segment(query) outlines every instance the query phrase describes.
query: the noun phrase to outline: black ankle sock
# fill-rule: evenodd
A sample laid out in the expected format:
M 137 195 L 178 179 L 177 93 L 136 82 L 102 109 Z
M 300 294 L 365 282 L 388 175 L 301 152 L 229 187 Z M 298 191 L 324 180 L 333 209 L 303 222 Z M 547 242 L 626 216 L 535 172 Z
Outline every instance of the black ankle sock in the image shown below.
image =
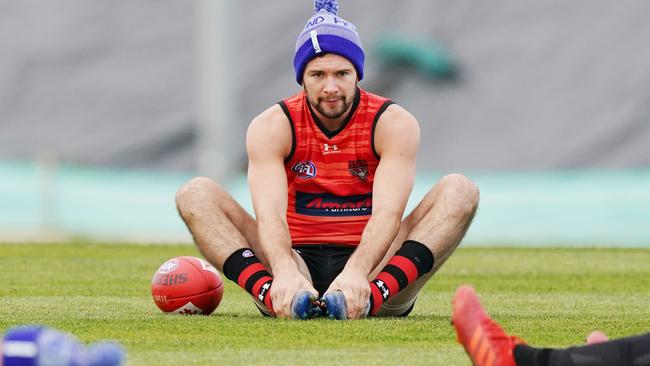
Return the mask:
M 531 366 L 547 366 L 550 353 L 551 353 L 552 349 L 544 348 L 537 348 L 531 347 L 527 345 L 522 344 L 515 346 L 514 351 L 514 358 L 517 365 L 520 366 L 526 365 Z
M 241 248 L 232 253 L 224 262 L 223 271 L 225 276 L 232 281 L 236 283 L 257 299 L 272 312 L 273 308 L 269 294 L 273 279 L 270 274 L 251 249 L 247 248 Z
M 618 339 L 594 344 L 562 349 L 542 349 L 521 345 L 516 346 L 514 350 L 514 357 L 517 366 L 601 366 L 618 365 L 650 366 L 650 332 L 643 335 Z
M 432 252 L 422 243 L 412 240 L 407 240 L 391 259 L 374 280 L 370 282 L 371 287 L 370 306 L 370 315 L 374 315 L 379 309 L 384 302 L 412 283 L 418 278 L 427 273 L 433 268 L 434 260 Z

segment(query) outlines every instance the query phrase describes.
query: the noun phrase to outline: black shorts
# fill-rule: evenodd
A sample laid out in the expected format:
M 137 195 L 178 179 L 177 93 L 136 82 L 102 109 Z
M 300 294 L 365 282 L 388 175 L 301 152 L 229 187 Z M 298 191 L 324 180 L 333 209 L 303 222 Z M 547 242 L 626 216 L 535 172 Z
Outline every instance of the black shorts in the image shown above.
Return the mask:
M 314 287 L 319 293 L 319 298 L 323 295 L 333 281 L 342 271 L 355 248 L 345 246 L 330 244 L 323 244 L 321 245 L 297 245 L 292 248 L 301 256 L 308 268 L 311 276 Z M 390 313 L 386 316 L 405 317 L 414 309 L 415 298 L 409 307 L 396 313 Z
M 345 246 L 329 244 L 324 244 L 320 245 L 296 245 L 293 248 L 303 259 L 309 270 L 314 288 L 319 292 L 319 297 L 323 295 L 333 281 L 342 271 L 355 248 Z

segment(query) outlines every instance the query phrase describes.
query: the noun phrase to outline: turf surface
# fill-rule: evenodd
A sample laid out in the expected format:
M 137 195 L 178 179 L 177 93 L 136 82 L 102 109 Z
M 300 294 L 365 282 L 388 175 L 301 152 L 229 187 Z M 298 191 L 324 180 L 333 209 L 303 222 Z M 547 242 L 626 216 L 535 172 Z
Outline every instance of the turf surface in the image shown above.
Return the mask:
M 455 343 L 455 337 L 449 321 L 451 295 L 459 284 L 470 283 L 476 287 L 488 309 L 507 330 L 522 337 L 533 345 L 564 346 L 582 343 L 589 330 L 600 329 L 615 337 L 650 331 L 650 249 L 460 248 L 422 292 L 411 316 L 405 319 L 373 319 L 339 322 L 322 319 L 310 321 L 286 321 L 261 317 L 246 293 L 227 281 L 223 302 L 212 316 L 170 316 L 160 313 L 150 298 L 150 280 L 157 267 L 171 257 L 182 255 L 199 255 L 192 246 L 142 245 L 108 245 L 77 243 L 73 244 L 20 244 L 0 245 L 0 331 L 17 324 L 40 323 L 70 331 L 86 342 L 109 338 L 118 340 L 128 348 L 129 365 L 201 365 L 214 364 L 237 365 L 354 365 L 371 363 L 375 365 L 469 365 L 461 347 Z

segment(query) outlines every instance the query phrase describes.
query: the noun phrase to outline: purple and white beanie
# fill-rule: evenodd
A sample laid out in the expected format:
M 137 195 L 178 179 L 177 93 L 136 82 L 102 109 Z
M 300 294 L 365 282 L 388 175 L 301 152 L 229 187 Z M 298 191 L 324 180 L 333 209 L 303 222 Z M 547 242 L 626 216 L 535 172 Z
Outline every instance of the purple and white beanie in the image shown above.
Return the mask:
M 349 60 L 354 65 L 360 81 L 363 77 L 364 58 L 364 51 L 355 26 L 351 23 L 337 16 L 338 10 L 338 4 L 336 0 L 314 0 L 314 7 L 315 14 L 309 19 L 297 39 L 295 48 L 294 65 L 297 84 L 302 84 L 303 75 L 306 64 L 315 57 L 322 54 L 331 53 L 337 54 Z

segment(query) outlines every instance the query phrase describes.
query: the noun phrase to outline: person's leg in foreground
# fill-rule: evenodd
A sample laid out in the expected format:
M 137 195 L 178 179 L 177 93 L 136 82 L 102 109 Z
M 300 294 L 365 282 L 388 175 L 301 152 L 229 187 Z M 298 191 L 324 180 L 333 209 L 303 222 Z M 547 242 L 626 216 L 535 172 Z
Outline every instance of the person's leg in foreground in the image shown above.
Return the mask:
M 457 341 L 462 344 L 474 365 L 479 366 L 620 366 L 628 365 L 633 366 L 650 366 L 650 333 L 638 336 L 623 338 L 609 341 L 601 332 L 593 332 L 587 340 L 595 343 L 563 349 L 539 348 L 529 346 L 522 340 L 514 336 L 508 335 L 484 310 L 474 289 L 468 285 L 463 285 L 458 288 L 452 300 L 452 322 L 457 334 Z

